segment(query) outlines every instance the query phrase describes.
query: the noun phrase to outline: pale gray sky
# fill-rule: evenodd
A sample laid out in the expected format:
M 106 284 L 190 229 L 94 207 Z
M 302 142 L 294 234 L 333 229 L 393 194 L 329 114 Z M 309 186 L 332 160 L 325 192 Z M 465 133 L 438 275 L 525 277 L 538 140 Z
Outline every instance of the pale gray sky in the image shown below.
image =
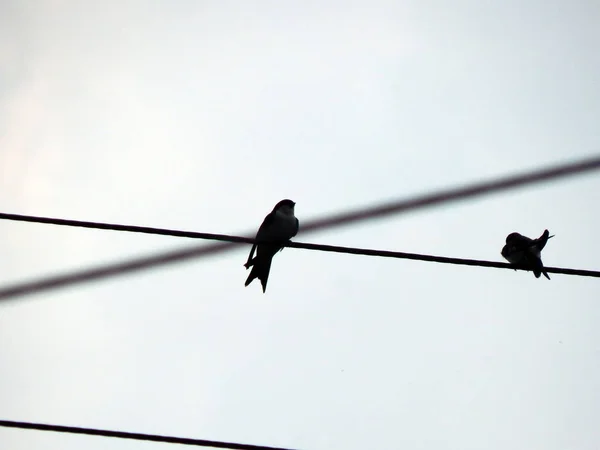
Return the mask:
M 300 221 L 335 211 L 575 159 L 600 152 L 600 27 L 600 3 L 592 1 L 512 1 L 499 2 L 383 1 L 255 2 L 4 0 L 0 2 L 0 211 L 222 233 L 254 230 L 279 199 L 293 198 Z M 332 254 L 289 249 L 275 257 L 266 295 L 256 283 L 244 289 L 246 249 L 209 259 L 36 296 L 0 306 L 0 418 L 310 449 L 456 449 L 591 450 L 600 447 L 600 312 L 598 280 L 554 275 L 551 282 L 530 273 Z M 555 235 L 542 254 L 546 265 L 598 269 L 598 173 L 564 181 L 313 235 L 299 240 L 500 261 L 505 236 L 514 230 L 535 238 L 546 228 Z M 0 222 L 0 285 L 196 243 L 182 239 Z M 170 449 L 167 445 L 0 429 L 2 449 Z

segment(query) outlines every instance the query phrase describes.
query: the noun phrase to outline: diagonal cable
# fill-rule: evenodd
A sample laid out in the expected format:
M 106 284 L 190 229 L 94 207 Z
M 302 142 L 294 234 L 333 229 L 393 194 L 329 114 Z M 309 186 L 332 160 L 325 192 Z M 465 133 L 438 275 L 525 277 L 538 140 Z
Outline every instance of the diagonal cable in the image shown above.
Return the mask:
M 0 420 L 0 427 L 56 432 L 84 435 L 99 436 L 142 441 L 147 441 L 206 447 L 239 450 L 291 450 L 279 447 L 271 447 L 258 445 L 235 443 L 178 437 L 159 435 L 127 432 L 88 428 L 35 423 L 3 420 Z
M 234 244 L 221 243 L 157 256 L 153 258 L 148 258 L 98 267 L 78 272 L 42 278 L 39 280 L 21 284 L 17 284 L 0 289 L 0 302 L 41 291 L 72 284 L 120 274 L 158 265 L 170 263 L 200 255 L 208 255 L 228 249 Z M 458 265 L 529 271 L 528 269 L 500 262 L 430 255 L 392 251 L 296 242 L 289 242 L 281 245 L 287 247 L 337 253 L 413 260 Z M 544 267 L 547 273 L 600 278 L 600 271 L 553 267 Z M 231 235 L 232 242 L 252 242 L 255 240 Z M 227 235 L 218 235 L 225 239 Z
M 569 163 L 535 171 L 471 185 L 416 197 L 411 199 L 394 201 L 378 205 L 336 214 L 302 223 L 301 232 L 306 233 L 364 221 L 459 200 L 483 195 L 550 180 L 587 172 L 600 168 L 600 155 L 574 163 Z M 168 252 L 91 268 L 76 272 L 33 280 L 0 289 L 0 300 L 6 300 L 34 293 L 125 274 L 173 263 L 216 254 L 233 249 L 237 244 L 253 242 L 252 238 L 236 237 L 236 241 L 211 244 L 193 248 Z M 224 235 L 209 235 L 216 240 L 226 240 Z M 152 234 L 165 234 L 156 229 L 146 228 L 146 232 L 154 230 Z M 63 219 L 47 219 L 58 221 Z M 567 271 L 575 269 L 559 269 Z

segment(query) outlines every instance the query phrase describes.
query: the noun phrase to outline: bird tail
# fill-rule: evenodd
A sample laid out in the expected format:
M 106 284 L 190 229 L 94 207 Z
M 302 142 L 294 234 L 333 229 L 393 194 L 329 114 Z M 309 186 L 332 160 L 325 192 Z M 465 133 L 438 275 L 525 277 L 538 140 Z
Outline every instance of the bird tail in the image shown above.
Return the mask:
M 551 279 L 545 270 L 542 262 L 541 259 L 536 259 L 532 261 L 532 269 L 534 274 L 536 278 L 539 278 L 542 274 L 549 280 Z
M 250 262 L 252 269 L 245 283 L 245 286 L 248 286 L 254 279 L 258 278 L 262 284 L 263 294 L 266 290 L 266 288 L 271 266 L 272 258 L 267 256 L 259 257 L 258 256 Z
M 550 280 L 550 278 L 548 274 L 545 270 L 542 270 L 543 275 L 549 280 Z

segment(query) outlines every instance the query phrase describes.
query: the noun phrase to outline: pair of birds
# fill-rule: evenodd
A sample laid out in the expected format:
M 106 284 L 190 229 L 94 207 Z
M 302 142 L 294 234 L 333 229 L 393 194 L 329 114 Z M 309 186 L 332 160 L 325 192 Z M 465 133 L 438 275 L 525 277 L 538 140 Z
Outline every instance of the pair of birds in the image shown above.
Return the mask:
M 259 278 L 264 293 L 265 292 L 270 271 L 272 259 L 276 253 L 283 249 L 284 244 L 297 234 L 299 227 L 299 222 L 294 214 L 295 202 L 287 198 L 277 203 L 271 212 L 266 216 L 257 233 L 256 238 L 257 243 L 253 244 L 247 261 L 245 265 L 246 269 L 253 267 L 245 283 L 246 287 L 255 279 Z M 502 256 L 516 267 L 533 271 L 536 278 L 539 278 L 542 272 L 547 279 L 551 279 L 544 269 L 541 259 L 541 252 L 550 237 L 547 229 L 538 239 L 531 239 L 516 232 L 509 234 L 506 239 L 506 243 L 501 252 Z

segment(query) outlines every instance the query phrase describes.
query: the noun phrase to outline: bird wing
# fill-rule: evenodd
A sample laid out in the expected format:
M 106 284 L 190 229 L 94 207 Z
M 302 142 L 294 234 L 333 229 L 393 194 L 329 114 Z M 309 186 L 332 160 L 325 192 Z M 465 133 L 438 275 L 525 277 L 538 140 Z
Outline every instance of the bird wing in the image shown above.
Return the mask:
M 266 233 L 272 224 L 275 217 L 275 213 L 271 212 L 266 216 L 258 230 L 255 239 L 258 240 L 264 239 Z M 249 254 L 247 262 L 244 264 L 247 270 L 251 265 L 254 254 L 257 248 L 257 243 L 254 243 Z
M 271 212 L 266 216 L 261 225 L 256 235 L 256 240 L 258 240 L 265 239 L 275 219 L 275 212 Z
M 533 245 L 534 245 L 535 241 L 525 236 L 520 235 L 517 239 L 515 239 L 513 243 L 516 248 L 519 249 L 523 250 Z

